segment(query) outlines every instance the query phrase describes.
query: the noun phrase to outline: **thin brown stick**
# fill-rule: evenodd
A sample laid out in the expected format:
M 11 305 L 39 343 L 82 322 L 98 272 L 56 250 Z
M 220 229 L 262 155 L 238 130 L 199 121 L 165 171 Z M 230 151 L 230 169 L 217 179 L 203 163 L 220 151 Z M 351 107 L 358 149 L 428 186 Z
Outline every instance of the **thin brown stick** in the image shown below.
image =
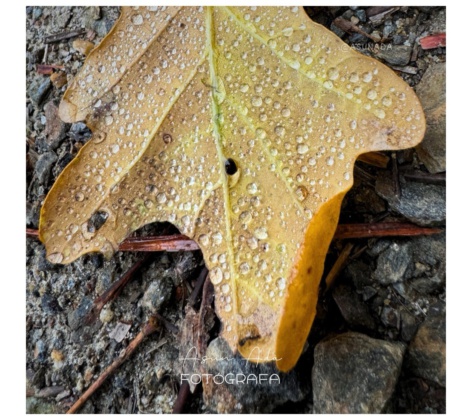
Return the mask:
M 336 279 L 338 275 L 344 267 L 346 262 L 350 255 L 354 245 L 351 243 L 347 243 L 342 250 L 339 255 L 336 261 L 327 275 L 325 280 L 326 286 L 326 291 L 330 288 Z
M 37 63 L 36 68 L 37 73 L 42 74 L 51 74 L 55 71 L 53 70 L 63 70 L 66 68 L 65 67 L 61 65 L 56 65 L 38 64 Z
M 58 34 L 46 36 L 44 39 L 44 43 L 46 44 L 55 43 L 64 40 L 82 35 L 86 33 L 86 29 L 79 29 L 81 30 L 77 30 L 68 32 L 63 32 Z
M 432 228 L 420 227 L 414 224 L 394 222 L 386 222 L 382 223 L 344 224 L 338 225 L 334 239 L 354 239 L 378 237 L 391 236 L 409 236 L 430 235 L 439 233 L 443 230 L 439 228 Z M 159 251 L 187 251 L 200 249 L 197 243 L 185 236 L 181 235 L 168 235 L 170 236 L 146 237 L 142 237 L 128 238 L 121 243 L 119 250 L 128 251 L 144 251 L 148 252 Z M 26 236 L 33 238 L 38 238 L 38 231 L 35 229 L 26 228 Z
M 399 171 L 397 157 L 396 153 L 392 153 L 391 155 L 392 159 L 392 174 L 394 189 L 394 193 L 397 198 L 401 198 L 401 187 L 399 179 Z
M 134 274 L 139 268 L 145 264 L 151 259 L 151 255 L 149 255 L 142 259 L 137 262 L 118 280 L 114 283 L 100 296 L 94 301 L 93 306 L 89 312 L 85 320 L 85 324 L 88 325 L 92 323 L 96 320 L 100 313 L 103 307 L 110 301 L 115 299 L 126 285 L 132 278 Z
M 143 339 L 154 332 L 159 330 L 159 324 L 155 317 L 151 317 L 147 323 L 142 328 L 138 335 L 130 342 L 128 346 L 114 362 L 102 372 L 98 378 L 71 407 L 67 412 L 67 414 L 73 414 L 77 412 L 91 396 L 120 365 L 129 358 L 134 351 L 141 343 Z
M 189 381 L 184 381 L 181 385 L 179 390 L 178 395 L 173 407 L 172 414 L 178 414 L 182 413 L 187 400 L 190 393 L 190 386 L 188 382 Z
M 34 238 L 38 238 L 38 230 L 29 228 L 26 228 L 26 236 L 29 237 Z
M 381 222 L 383 223 L 355 224 L 342 224 L 338 226 L 335 234 L 334 239 L 353 239 L 378 237 L 397 236 L 409 236 L 430 235 L 442 232 L 442 229 L 438 228 L 434 228 L 420 227 L 416 225 L 408 223 L 388 222 Z
M 208 274 L 208 269 L 205 267 L 203 267 L 199 275 L 194 288 L 190 296 L 189 295 L 188 303 L 191 307 L 195 304 L 199 294 L 200 293 L 204 283 Z
M 406 179 L 416 182 L 428 184 L 445 185 L 446 183 L 446 176 L 445 172 L 443 173 L 438 173 L 434 174 L 421 172 L 414 172 L 410 173 L 404 173 L 403 176 Z
M 177 251 L 187 251 L 198 250 L 199 248 L 198 244 L 187 236 L 175 234 L 177 235 L 160 236 L 150 237 L 131 237 L 122 242 L 119 248 L 120 251 L 146 251 L 150 252 L 155 251 L 168 251 L 172 252 Z

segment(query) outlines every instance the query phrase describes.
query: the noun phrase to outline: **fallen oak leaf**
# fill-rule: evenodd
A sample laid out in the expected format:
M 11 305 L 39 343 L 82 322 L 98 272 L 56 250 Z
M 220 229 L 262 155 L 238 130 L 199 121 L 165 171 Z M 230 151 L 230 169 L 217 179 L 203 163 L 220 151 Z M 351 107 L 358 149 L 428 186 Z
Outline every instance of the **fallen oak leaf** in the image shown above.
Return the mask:
M 275 7 L 151 7 L 122 9 L 120 19 L 102 43 L 92 51 L 61 101 L 60 115 L 67 123 L 85 119 L 94 136 L 60 175 L 43 204 L 40 219 L 40 238 L 46 246 L 48 259 L 55 263 L 70 263 L 84 253 L 99 251 L 109 257 L 132 231 L 153 221 L 169 221 L 200 245 L 215 288 L 217 312 L 223 324 L 221 334 L 232 348 L 253 362 L 276 359 L 279 370 L 290 370 L 297 362 L 312 323 L 325 256 L 336 227 L 342 198 L 351 186 L 353 165 L 359 154 L 384 149 L 396 150 L 413 146 L 422 140 L 425 124 L 422 109 L 413 91 L 386 66 L 351 49 L 325 28 L 312 22 L 302 9 Z M 92 220 L 99 211 L 108 214 L 104 224 L 97 229 Z

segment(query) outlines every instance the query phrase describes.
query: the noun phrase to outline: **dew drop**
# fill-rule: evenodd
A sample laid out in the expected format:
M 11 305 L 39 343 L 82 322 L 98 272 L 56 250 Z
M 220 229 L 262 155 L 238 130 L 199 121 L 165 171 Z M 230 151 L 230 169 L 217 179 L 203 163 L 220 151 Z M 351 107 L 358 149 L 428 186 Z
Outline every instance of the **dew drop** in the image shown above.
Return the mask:
M 54 264 L 60 264 L 63 260 L 63 254 L 58 252 L 57 253 L 53 253 L 48 256 L 48 260 Z
M 286 280 L 283 278 L 281 277 L 276 280 L 277 287 L 281 290 L 284 290 L 286 286 Z
M 229 292 L 230 288 L 228 284 L 229 283 L 224 283 L 221 287 L 221 291 L 225 294 Z
M 247 239 L 247 243 L 250 249 L 255 250 L 258 246 L 258 242 L 256 238 L 252 237 Z
M 219 232 L 215 232 L 217 233 L 212 234 L 212 240 L 214 245 L 220 245 L 222 242 L 223 238 L 221 233 Z
M 276 135 L 280 137 L 282 137 L 284 136 L 286 131 L 284 127 L 282 126 L 276 126 L 274 130 Z
M 288 37 L 292 36 L 292 35 L 294 31 L 292 27 L 287 27 L 283 29 L 282 32 L 284 36 Z
M 113 144 L 115 145 L 112 145 L 110 149 L 113 154 L 115 154 L 119 152 L 120 148 L 118 144 Z
M 382 104 L 387 107 L 391 106 L 392 105 L 392 101 L 390 97 L 386 96 L 385 95 L 382 99 Z
M 367 73 L 364 73 L 362 77 L 364 82 L 367 83 L 369 83 L 372 79 L 372 74 L 369 72 L 365 72 Z
M 249 85 L 245 84 L 241 84 L 243 85 L 240 85 L 240 91 L 244 93 L 248 91 L 249 89 Z
M 101 131 L 99 131 L 95 133 L 92 138 L 93 143 L 97 144 L 102 142 L 104 141 L 106 137 L 106 133 Z
M 331 156 L 326 159 L 326 164 L 329 166 L 333 166 L 334 162 L 334 158 Z
M 377 109 L 375 112 L 375 114 L 377 117 L 381 119 L 385 118 L 386 114 L 382 109 Z
M 245 275 L 250 271 L 250 267 L 249 267 L 248 263 L 244 262 L 239 267 L 239 272 L 244 275 Z
M 257 185 L 254 183 L 249 183 L 246 188 L 247 191 L 251 194 L 256 194 L 258 190 L 258 189 Z
M 368 91 L 367 94 L 368 99 L 372 100 L 376 99 L 377 95 L 377 92 L 374 90 L 372 89 Z
M 299 199 L 300 201 L 304 201 L 308 195 L 308 193 L 307 189 L 303 186 L 298 186 L 298 187 L 295 191 L 296 195 Z
M 349 81 L 353 83 L 357 83 L 359 80 L 359 76 L 355 73 L 351 73 L 349 77 Z
M 335 80 L 339 77 L 339 73 L 337 69 L 335 68 L 330 68 L 328 71 L 328 76 L 330 80 Z
M 263 227 L 259 227 L 255 229 L 254 234 L 254 235 L 257 239 L 262 240 L 266 239 L 268 236 L 267 229 Z
M 261 128 L 257 128 L 256 130 L 256 134 L 259 139 L 264 139 L 266 136 L 266 132 L 265 130 Z
M 259 96 L 253 96 L 251 100 L 252 105 L 256 107 L 260 107 L 261 106 L 263 102 L 262 103 L 262 98 Z
M 282 116 L 287 118 L 288 117 L 291 115 L 291 112 L 289 108 L 284 108 L 281 112 Z
M 158 203 L 162 204 L 166 202 L 167 198 L 165 194 L 163 193 L 159 193 L 156 195 L 156 199 Z
M 248 211 L 244 211 L 240 214 L 239 219 L 242 223 L 248 223 L 252 220 L 252 216 L 250 212 Z
M 143 21 L 143 19 L 142 15 L 138 14 L 131 16 L 131 20 L 134 25 L 142 25 Z
M 217 285 L 222 282 L 223 278 L 222 270 L 218 267 L 214 267 L 214 268 L 210 270 L 209 274 L 210 278 L 210 281 L 215 285 Z
M 75 200 L 78 202 L 80 202 L 84 200 L 85 198 L 84 194 L 80 192 L 77 192 L 75 195 Z
M 297 152 L 300 154 L 306 154 L 309 150 L 309 149 L 308 145 L 304 144 L 299 144 L 297 147 Z
M 207 234 L 203 234 L 199 236 L 198 241 L 201 245 L 206 246 L 209 244 L 209 236 Z
M 230 304 L 226 304 L 224 308 L 224 309 L 226 312 L 230 312 L 231 310 L 231 306 Z

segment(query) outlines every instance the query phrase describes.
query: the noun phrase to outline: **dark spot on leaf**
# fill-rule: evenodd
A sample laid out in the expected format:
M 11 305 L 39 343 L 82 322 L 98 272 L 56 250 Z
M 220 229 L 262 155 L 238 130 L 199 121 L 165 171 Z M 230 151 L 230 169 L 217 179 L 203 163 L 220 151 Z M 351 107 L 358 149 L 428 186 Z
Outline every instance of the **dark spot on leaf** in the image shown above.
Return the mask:
M 108 217 L 107 213 L 103 211 L 99 211 L 94 213 L 88 221 L 88 223 L 87 228 L 89 232 L 93 233 L 100 229 L 104 224 L 106 221 Z
M 163 136 L 163 140 L 165 144 L 170 144 L 172 141 L 172 136 L 169 134 L 164 134 Z
M 225 170 L 228 176 L 229 175 L 233 175 L 237 172 L 238 168 L 234 160 L 230 158 L 226 160 L 225 165 Z
M 312 267 L 311 266 L 307 269 L 307 273 L 310 274 L 312 271 Z

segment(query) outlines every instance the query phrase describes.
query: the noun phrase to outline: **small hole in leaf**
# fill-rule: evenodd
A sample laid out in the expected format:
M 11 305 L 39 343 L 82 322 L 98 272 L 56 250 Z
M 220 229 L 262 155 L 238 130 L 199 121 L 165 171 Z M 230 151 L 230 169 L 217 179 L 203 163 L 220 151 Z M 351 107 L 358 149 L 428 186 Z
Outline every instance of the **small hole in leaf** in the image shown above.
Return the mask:
M 163 136 L 163 140 L 165 144 L 170 144 L 172 141 L 172 136 L 169 134 L 164 134 Z
M 225 164 L 225 168 L 227 175 L 233 175 L 237 172 L 238 168 L 234 160 L 230 158 L 226 160 Z
M 88 221 L 87 230 L 92 233 L 93 233 L 99 230 L 105 223 L 108 217 L 108 213 L 107 213 L 103 211 L 96 211 L 91 217 Z

